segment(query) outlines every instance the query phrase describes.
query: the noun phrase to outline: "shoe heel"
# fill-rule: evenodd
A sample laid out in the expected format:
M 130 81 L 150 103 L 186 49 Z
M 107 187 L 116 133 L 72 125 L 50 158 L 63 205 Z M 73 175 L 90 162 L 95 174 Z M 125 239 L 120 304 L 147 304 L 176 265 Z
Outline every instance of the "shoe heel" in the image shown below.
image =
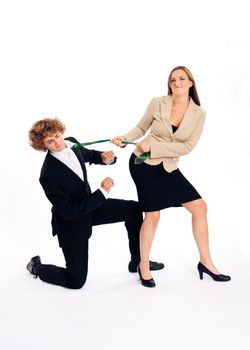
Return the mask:
M 223 282 L 230 281 L 231 279 L 231 277 L 226 275 L 220 274 L 216 274 L 211 271 L 204 265 L 200 262 L 199 262 L 197 267 L 199 272 L 200 278 L 202 281 L 203 277 L 203 273 L 205 273 L 209 275 L 212 279 L 216 281 Z

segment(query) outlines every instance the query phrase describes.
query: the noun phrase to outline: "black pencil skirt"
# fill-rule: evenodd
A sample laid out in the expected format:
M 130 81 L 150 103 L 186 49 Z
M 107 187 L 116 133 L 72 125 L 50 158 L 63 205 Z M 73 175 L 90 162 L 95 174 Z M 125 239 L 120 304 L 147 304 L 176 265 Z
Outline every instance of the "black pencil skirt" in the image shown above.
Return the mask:
M 180 207 L 185 203 L 202 198 L 196 190 L 188 180 L 182 174 L 179 169 L 177 169 L 170 173 L 165 170 L 162 163 L 153 166 L 145 163 L 139 164 L 133 164 L 136 156 L 132 152 L 129 163 L 129 167 L 131 175 L 136 186 L 138 196 L 138 200 L 142 211 L 147 212 L 157 211 L 169 207 Z

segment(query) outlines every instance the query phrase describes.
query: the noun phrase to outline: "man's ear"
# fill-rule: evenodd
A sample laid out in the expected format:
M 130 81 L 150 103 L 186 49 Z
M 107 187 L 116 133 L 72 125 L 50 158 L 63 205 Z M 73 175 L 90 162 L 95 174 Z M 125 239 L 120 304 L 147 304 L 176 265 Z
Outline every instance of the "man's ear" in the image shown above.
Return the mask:
M 44 144 L 44 141 L 43 144 L 43 150 L 44 152 L 48 151 L 48 150 Z

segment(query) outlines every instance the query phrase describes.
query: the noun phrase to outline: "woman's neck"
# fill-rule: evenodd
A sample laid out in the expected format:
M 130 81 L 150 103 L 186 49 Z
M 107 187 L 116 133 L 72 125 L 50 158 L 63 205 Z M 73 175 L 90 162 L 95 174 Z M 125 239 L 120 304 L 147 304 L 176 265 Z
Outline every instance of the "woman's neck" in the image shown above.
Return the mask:
M 179 96 L 174 96 L 172 95 L 173 102 L 172 103 L 173 106 L 187 106 L 189 103 L 189 95 Z

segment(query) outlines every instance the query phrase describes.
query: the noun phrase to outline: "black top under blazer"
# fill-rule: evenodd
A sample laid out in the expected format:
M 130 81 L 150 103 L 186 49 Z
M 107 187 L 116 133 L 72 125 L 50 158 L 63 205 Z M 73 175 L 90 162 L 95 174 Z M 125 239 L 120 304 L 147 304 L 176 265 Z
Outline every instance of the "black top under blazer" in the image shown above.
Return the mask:
M 88 183 L 85 162 L 97 164 L 103 164 L 100 151 L 90 150 L 83 148 L 73 149 L 81 165 L 84 176 L 84 182 L 68 167 L 48 152 L 43 163 L 39 180 L 44 190 L 47 197 L 52 205 L 52 231 L 53 235 L 86 235 L 86 239 L 90 237 L 92 232 L 92 227 L 91 212 L 100 206 L 107 200 L 99 189 L 92 193 Z M 77 140 L 71 137 L 65 139 L 77 143 Z

